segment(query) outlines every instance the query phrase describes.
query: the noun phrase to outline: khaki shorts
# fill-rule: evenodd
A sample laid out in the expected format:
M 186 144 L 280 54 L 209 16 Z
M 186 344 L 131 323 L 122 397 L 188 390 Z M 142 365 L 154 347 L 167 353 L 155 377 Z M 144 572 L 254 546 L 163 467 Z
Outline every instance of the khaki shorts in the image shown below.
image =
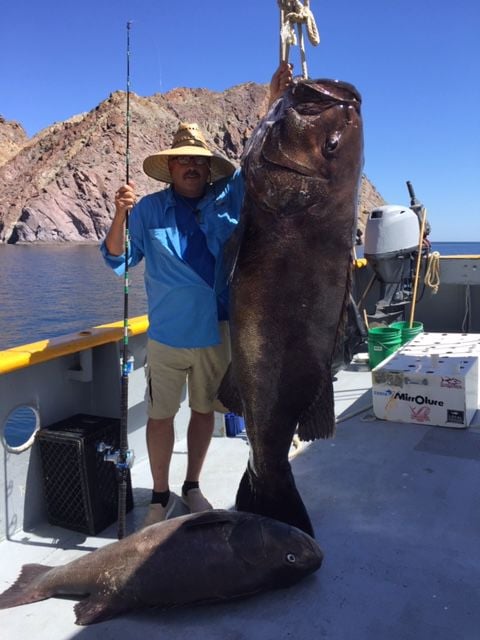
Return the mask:
M 186 381 L 188 384 L 189 405 L 192 410 L 201 413 L 209 413 L 214 410 L 226 411 L 216 398 L 218 389 L 230 361 L 230 339 L 228 322 L 220 322 L 219 329 L 222 344 L 203 348 L 174 348 L 149 338 L 147 346 L 147 382 L 148 416 L 153 419 L 162 419 L 173 417 L 179 409 Z

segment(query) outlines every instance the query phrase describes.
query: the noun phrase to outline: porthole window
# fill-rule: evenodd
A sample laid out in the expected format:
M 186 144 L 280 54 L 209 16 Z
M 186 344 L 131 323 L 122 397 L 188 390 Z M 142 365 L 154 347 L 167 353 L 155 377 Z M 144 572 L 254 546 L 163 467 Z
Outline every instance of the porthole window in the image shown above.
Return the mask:
M 33 444 L 36 432 L 39 428 L 40 422 L 38 411 L 32 407 L 26 405 L 17 407 L 10 412 L 3 424 L 2 437 L 3 443 L 7 450 L 12 452 L 19 453 L 29 448 Z

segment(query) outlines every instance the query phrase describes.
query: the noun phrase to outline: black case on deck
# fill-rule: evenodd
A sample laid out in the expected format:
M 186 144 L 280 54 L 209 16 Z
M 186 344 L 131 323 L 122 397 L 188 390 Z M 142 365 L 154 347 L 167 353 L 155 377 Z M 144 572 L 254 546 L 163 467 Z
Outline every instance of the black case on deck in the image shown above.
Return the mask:
M 103 417 L 84 414 L 78 414 L 39 430 L 36 437 L 40 452 L 47 509 L 49 523 L 80 532 L 95 535 L 116 521 L 118 516 L 118 491 L 117 472 L 115 464 L 104 460 L 103 454 L 97 451 L 97 446 L 101 441 L 118 451 L 120 438 L 120 419 Z M 133 508 L 133 502 L 130 471 L 127 473 L 127 512 Z

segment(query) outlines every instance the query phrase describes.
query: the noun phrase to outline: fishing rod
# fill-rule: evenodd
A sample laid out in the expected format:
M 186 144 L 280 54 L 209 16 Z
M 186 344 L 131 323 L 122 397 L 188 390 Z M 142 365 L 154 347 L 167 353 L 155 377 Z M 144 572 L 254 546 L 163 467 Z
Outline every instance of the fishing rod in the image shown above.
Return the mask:
M 125 215 L 125 240 L 124 253 L 125 257 L 124 286 L 123 339 L 121 361 L 121 386 L 119 450 L 113 451 L 114 447 L 101 442 L 97 446 L 97 452 L 103 453 L 104 461 L 115 463 L 118 488 L 118 509 L 117 513 L 118 525 L 117 536 L 119 540 L 125 536 L 128 481 L 129 471 L 133 464 L 134 456 L 133 451 L 128 448 L 128 384 L 129 374 L 133 368 L 133 359 L 129 354 L 128 348 L 129 326 L 129 253 L 130 249 L 129 228 L 129 209 Z M 126 185 L 130 180 L 130 32 L 131 24 L 130 20 L 127 24 L 127 80 L 126 103 L 126 148 L 125 159 Z
M 124 291 L 123 340 L 121 378 L 120 434 L 117 467 L 118 491 L 118 539 L 122 539 L 125 534 L 127 499 L 127 484 L 129 470 L 133 462 L 132 453 L 128 448 L 128 385 L 131 362 L 129 362 L 128 343 L 129 317 L 129 211 L 127 209 L 125 217 L 125 252 Z M 131 22 L 127 21 L 126 70 L 127 82 L 126 91 L 126 145 L 125 162 L 126 184 L 130 183 L 130 36 Z

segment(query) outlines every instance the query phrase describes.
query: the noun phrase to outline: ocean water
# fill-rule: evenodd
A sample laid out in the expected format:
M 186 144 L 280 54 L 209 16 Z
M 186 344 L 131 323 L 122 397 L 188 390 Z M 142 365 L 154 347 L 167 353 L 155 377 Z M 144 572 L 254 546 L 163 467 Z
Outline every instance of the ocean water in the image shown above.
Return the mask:
M 442 255 L 480 255 L 480 242 L 432 242 L 432 251 L 438 251 Z
M 97 246 L 71 245 L 0 245 L 0 350 L 36 341 L 83 330 L 99 324 L 121 320 L 123 316 L 123 278 L 116 276 L 105 264 Z M 146 313 L 146 301 L 143 279 L 143 264 L 130 270 L 129 303 L 129 316 L 134 317 Z M 432 250 L 439 251 L 441 255 L 468 254 L 480 255 L 480 242 L 432 242 Z
M 0 350 L 83 330 L 96 325 L 123 319 L 124 279 L 115 275 L 103 260 L 97 245 L 0 245 Z M 146 300 L 143 278 L 143 263 L 129 271 L 129 317 L 146 314 Z

